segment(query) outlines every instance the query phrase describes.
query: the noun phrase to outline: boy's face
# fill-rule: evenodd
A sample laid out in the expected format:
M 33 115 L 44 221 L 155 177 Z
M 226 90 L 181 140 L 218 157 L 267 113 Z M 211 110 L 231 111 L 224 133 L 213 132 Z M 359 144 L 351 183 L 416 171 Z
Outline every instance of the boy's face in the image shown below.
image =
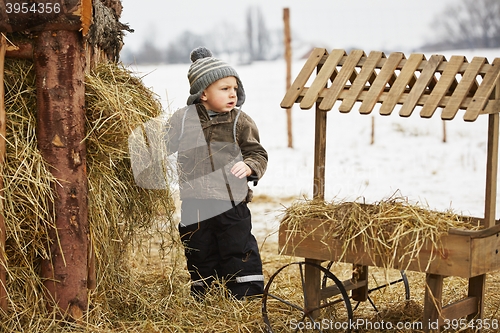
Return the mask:
M 207 110 L 211 110 L 215 112 L 228 112 L 232 110 L 236 105 L 237 101 L 237 89 L 238 87 L 236 78 L 231 76 L 220 79 L 216 81 L 206 88 L 200 97 L 201 101 Z

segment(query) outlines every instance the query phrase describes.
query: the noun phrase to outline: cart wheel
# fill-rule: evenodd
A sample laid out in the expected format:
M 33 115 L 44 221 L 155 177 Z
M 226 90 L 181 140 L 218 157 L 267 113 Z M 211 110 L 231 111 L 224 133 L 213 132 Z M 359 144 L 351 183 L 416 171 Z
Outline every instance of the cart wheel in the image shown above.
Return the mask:
M 401 282 L 403 283 L 405 291 L 405 300 L 410 301 L 410 289 L 408 280 L 405 271 L 401 270 L 400 272 L 401 278 L 376 287 L 372 288 L 368 290 L 368 294 L 373 292 Z M 324 274 L 322 281 L 322 288 L 327 287 L 328 283 L 328 278 Z M 368 295 L 368 300 L 376 312 L 380 312 L 379 311 L 372 299 Z M 331 261 L 324 267 L 329 271 L 334 263 L 335 262 Z M 353 310 L 354 311 L 357 309 L 361 302 L 357 302 Z
M 341 281 L 325 267 L 309 262 L 295 262 L 283 266 L 271 276 L 265 287 L 262 300 L 262 314 L 268 333 L 285 331 L 290 332 L 351 332 L 348 324 L 353 321 L 353 314 L 350 299 Z M 308 264 L 320 270 L 330 285 L 335 285 L 338 291 L 334 296 L 322 299 L 319 307 L 311 309 L 305 309 L 305 301 L 307 297 L 305 290 L 305 268 Z M 317 316 L 313 318 L 313 311 Z

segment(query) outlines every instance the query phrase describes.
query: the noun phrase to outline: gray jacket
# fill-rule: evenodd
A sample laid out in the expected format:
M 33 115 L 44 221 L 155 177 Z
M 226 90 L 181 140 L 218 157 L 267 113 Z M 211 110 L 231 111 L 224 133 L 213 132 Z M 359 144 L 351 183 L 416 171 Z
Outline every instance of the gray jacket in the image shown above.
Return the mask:
M 246 179 L 240 179 L 234 176 L 230 171 L 233 165 L 239 161 L 244 161 L 252 170 L 259 180 L 263 175 L 267 167 L 268 157 L 267 152 L 260 143 L 259 133 L 256 124 L 247 114 L 236 108 L 227 113 L 221 113 L 211 119 L 203 104 L 196 104 L 181 109 L 175 112 L 167 122 L 164 131 L 164 140 L 168 154 L 177 152 L 180 193 L 181 198 L 230 200 L 235 202 L 250 201 L 252 193 L 248 186 Z

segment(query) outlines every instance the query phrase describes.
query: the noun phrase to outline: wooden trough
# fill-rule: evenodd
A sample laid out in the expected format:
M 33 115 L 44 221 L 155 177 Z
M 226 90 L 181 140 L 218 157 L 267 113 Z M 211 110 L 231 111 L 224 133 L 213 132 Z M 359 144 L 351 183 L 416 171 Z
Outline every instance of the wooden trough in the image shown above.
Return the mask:
M 485 216 L 479 220 L 483 227 L 481 231 L 450 230 L 442 239 L 442 248 L 439 252 L 429 243 L 424 246 L 415 259 L 410 262 L 397 263 L 387 268 L 404 269 L 426 273 L 426 289 L 422 322 L 426 332 L 437 329 L 428 323 L 438 323 L 441 327 L 447 321 L 466 317 L 469 321 L 482 319 L 486 274 L 500 269 L 500 225 L 495 222 L 500 99 L 500 58 L 496 58 L 491 65 L 484 57 L 474 57 L 469 63 L 464 56 L 452 56 L 448 61 L 443 55 L 433 55 L 428 59 L 422 54 L 411 54 L 408 58 L 402 53 L 396 52 L 387 56 L 381 52 L 374 51 L 367 55 L 362 50 L 355 50 L 348 54 L 343 50 L 333 50 L 330 54 L 324 48 L 316 48 L 311 54 L 281 103 L 281 108 L 289 108 L 295 103 L 300 104 L 301 109 L 315 109 L 314 197 L 323 200 L 325 191 L 326 111 L 331 111 L 336 101 L 341 101 L 338 111 L 346 113 L 352 110 L 356 102 L 360 102 L 359 110 L 360 114 L 370 114 L 378 102 L 381 115 L 390 115 L 399 104 L 399 115 L 408 118 L 418 106 L 422 118 L 431 118 L 439 107 L 442 120 L 452 120 L 460 110 L 465 110 L 463 120 L 472 122 L 485 113 L 489 117 L 486 179 Z M 354 264 L 360 274 L 352 285 L 344 285 L 348 291 L 352 289 L 352 299 L 366 302 L 368 293 L 368 266 L 383 267 L 375 255 L 359 241 L 355 249 L 342 256 L 343 244 L 337 239 L 325 239 L 326 227 L 329 221 L 314 219 L 300 221 L 304 233 L 295 233 L 282 223 L 279 232 L 280 253 L 306 258 L 304 292 L 306 309 L 318 309 L 325 293 L 320 283 L 321 271 L 316 268 L 323 261 L 342 261 Z M 443 279 L 449 275 L 469 279 L 467 297 L 448 305 L 442 305 Z M 309 314 L 313 319 L 316 315 L 314 310 Z M 316 77 L 310 79 L 316 70 Z

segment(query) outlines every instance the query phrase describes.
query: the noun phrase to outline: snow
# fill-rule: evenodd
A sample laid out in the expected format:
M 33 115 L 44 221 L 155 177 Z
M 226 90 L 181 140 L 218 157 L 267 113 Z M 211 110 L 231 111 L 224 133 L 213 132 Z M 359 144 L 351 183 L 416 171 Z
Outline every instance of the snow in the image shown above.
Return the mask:
M 336 110 L 337 104 L 328 114 L 326 174 L 326 199 L 357 200 L 376 202 L 395 195 L 406 197 L 410 202 L 423 204 L 431 209 L 444 210 L 450 209 L 461 214 L 482 217 L 484 213 L 487 125 L 487 116 L 481 116 L 473 123 L 463 122 L 461 113 L 452 121 L 446 122 L 447 142 L 443 142 L 443 122 L 436 116 L 430 119 L 420 119 L 418 109 L 408 118 L 399 117 L 396 109 L 391 116 L 380 116 L 376 109 L 369 115 L 360 115 L 355 107 L 349 114 L 342 114 Z M 263 208 L 256 203 L 253 209 L 254 221 L 264 222 L 253 226 L 257 233 L 266 234 L 277 230 L 276 216 L 281 208 L 292 200 L 313 195 L 314 109 L 302 110 L 296 105 L 293 109 L 293 149 L 287 148 L 286 113 L 279 105 L 285 93 L 285 61 L 275 61 L 235 67 L 241 77 L 247 97 L 242 109 L 252 117 L 259 127 L 262 143 L 269 153 L 268 170 L 254 190 L 255 195 L 269 197 L 271 204 Z M 189 87 L 186 76 L 188 65 L 135 66 L 131 69 L 144 76 L 143 81 L 159 95 L 166 111 L 170 113 L 183 106 L 188 96 Z M 470 63 L 474 55 L 486 56 L 491 63 L 500 50 L 487 50 L 442 52 L 448 60 L 452 54 L 465 55 Z M 297 60 L 293 65 L 294 79 L 304 63 Z M 375 142 L 370 144 L 372 118 L 375 125 Z

